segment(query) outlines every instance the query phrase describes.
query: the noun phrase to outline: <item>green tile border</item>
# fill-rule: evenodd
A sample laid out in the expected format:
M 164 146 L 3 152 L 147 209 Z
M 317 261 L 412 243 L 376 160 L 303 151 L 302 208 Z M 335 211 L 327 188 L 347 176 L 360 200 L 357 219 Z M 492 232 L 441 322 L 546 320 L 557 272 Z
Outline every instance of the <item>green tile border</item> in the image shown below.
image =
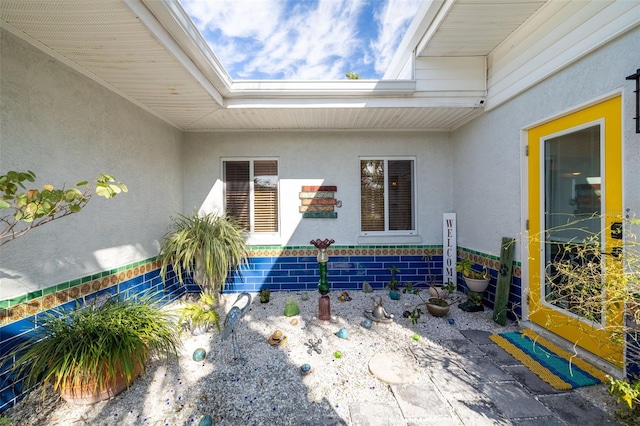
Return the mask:
M 90 282 L 104 278 L 113 274 L 126 271 L 133 268 L 153 262 L 157 260 L 157 256 L 131 263 L 117 268 L 94 273 L 89 275 L 52 285 L 42 289 L 37 290 L 11 298 L 0 300 L 0 308 L 6 308 L 15 306 L 18 304 L 28 302 L 34 299 L 51 294 Z
M 10 309 L 22 304 L 47 296 L 55 298 L 68 296 L 67 290 L 77 291 L 80 286 L 90 284 L 92 291 L 96 291 L 94 281 L 100 282 L 101 289 L 105 277 L 117 276 L 128 271 L 157 261 L 159 257 L 155 256 L 147 259 L 141 260 L 115 268 L 95 273 L 68 281 L 63 282 L 8 299 L 0 300 L 0 309 Z M 399 244 L 393 245 L 374 244 L 376 245 L 333 245 L 329 247 L 328 252 L 330 256 L 365 256 L 404 255 L 411 256 L 435 254 L 442 254 L 442 245 L 403 245 Z M 312 245 L 281 246 L 275 245 L 248 246 L 249 257 L 287 257 L 314 256 L 318 250 Z M 479 263 L 485 264 L 492 269 L 496 269 L 500 257 L 461 247 L 458 247 L 457 257 L 467 257 Z M 521 262 L 517 261 L 513 263 L 517 267 L 516 275 L 520 276 Z M 159 268 L 159 262 L 154 264 L 154 269 Z M 139 274 L 143 274 L 147 271 L 140 271 Z
M 0 300 L 0 308 L 7 308 L 67 289 L 122 272 L 156 261 L 157 255 L 146 259 L 137 261 L 115 268 L 95 273 L 68 281 L 62 282 L 45 288 L 4 300 Z M 393 250 L 395 253 L 386 253 L 386 255 L 419 255 L 421 251 L 441 250 L 443 245 L 420 245 L 414 244 L 408 245 L 394 244 L 386 245 L 377 244 L 373 245 L 333 245 L 328 248 L 329 255 L 342 255 L 340 251 L 352 252 L 343 255 L 371 255 L 362 251 L 372 251 Z M 268 245 L 257 245 L 248 247 L 249 257 L 294 257 L 308 255 L 313 255 L 318 251 L 313 245 L 296 245 L 290 246 Z M 458 257 L 476 256 L 484 260 L 499 261 L 499 257 L 458 246 Z M 514 260 L 514 266 L 521 267 L 521 262 Z M 382 253 L 374 253 L 374 255 L 385 255 Z M 408 253 L 413 250 L 417 253 Z
M 399 244 L 391 245 L 374 244 L 376 245 L 332 245 L 327 250 L 330 254 L 345 250 L 349 251 L 380 250 L 392 250 L 396 251 L 417 250 L 426 250 L 430 251 L 437 250 L 442 250 L 442 245 L 433 244 L 427 245 L 418 245 L 414 244 L 408 245 Z M 265 246 L 263 245 L 257 245 L 248 247 L 249 255 L 255 257 L 272 257 L 273 253 L 279 253 L 279 255 L 299 256 L 299 253 L 291 254 L 295 251 L 311 251 L 316 252 L 317 250 L 314 246 L 310 245 L 285 246 L 271 245 Z M 465 249 L 458 247 L 458 253 L 465 252 L 488 258 L 495 260 L 499 259 L 498 257 L 477 251 Z
M 130 279 L 159 269 L 160 265 L 156 256 L 144 260 L 133 262 L 118 268 L 103 271 L 60 283 L 47 287 L 0 301 L 0 327 L 34 314 L 91 294 L 113 286 Z M 33 306 L 39 307 L 34 311 Z

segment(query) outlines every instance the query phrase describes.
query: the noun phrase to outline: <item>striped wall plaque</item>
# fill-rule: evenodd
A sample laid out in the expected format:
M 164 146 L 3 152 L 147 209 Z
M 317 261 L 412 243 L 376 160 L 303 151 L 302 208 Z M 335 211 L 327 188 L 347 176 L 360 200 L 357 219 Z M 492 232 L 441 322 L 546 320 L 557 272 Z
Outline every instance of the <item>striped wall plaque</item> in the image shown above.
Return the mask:
M 301 203 L 298 211 L 303 214 L 303 218 L 337 218 L 337 212 L 333 211 L 338 201 L 335 198 L 335 192 L 337 192 L 337 186 L 302 186 L 299 196 Z

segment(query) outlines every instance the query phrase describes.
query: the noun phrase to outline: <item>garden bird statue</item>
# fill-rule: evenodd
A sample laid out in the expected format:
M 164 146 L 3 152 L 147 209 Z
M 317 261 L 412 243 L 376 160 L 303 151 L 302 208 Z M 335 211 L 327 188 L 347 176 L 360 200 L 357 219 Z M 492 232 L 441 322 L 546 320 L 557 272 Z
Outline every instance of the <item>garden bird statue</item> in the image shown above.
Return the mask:
M 237 327 L 239 327 L 238 323 L 248 310 L 251 303 L 251 294 L 244 292 L 239 295 L 226 316 L 224 321 L 222 333 L 222 341 L 224 341 L 231 335 L 232 346 L 234 359 L 244 360 L 241 353 L 237 340 Z M 245 297 L 246 301 L 243 305 L 239 302 Z

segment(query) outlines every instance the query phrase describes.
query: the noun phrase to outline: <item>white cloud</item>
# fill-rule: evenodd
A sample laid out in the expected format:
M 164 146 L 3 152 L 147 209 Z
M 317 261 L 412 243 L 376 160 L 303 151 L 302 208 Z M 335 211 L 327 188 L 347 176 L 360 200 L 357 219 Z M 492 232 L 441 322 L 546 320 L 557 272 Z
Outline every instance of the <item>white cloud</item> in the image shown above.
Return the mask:
M 212 47 L 212 49 L 234 78 L 312 79 L 344 79 L 346 71 L 355 71 L 364 76 L 373 62 L 378 75 L 382 74 L 408 24 L 407 6 L 414 12 L 420 0 L 320 0 L 312 1 L 254 0 L 181 0 L 183 6 Z M 364 18 L 363 13 L 371 10 L 372 6 L 380 9 L 373 20 Z M 362 38 L 377 33 L 378 37 L 374 42 Z M 377 31 L 368 27 L 372 25 L 379 25 Z
M 194 21 L 200 30 L 214 30 L 219 29 L 225 37 L 248 37 L 258 39 L 265 39 L 277 25 L 283 12 L 283 2 L 276 0 L 215 0 L 211 1 L 195 0 L 180 0 L 190 16 L 195 17 Z
M 421 0 L 389 0 L 379 13 L 376 14 L 376 20 L 378 21 L 380 29 L 378 38 L 371 43 L 372 54 L 375 59 L 375 70 L 380 73 L 384 73 L 393 57 L 397 48 L 413 18 Z

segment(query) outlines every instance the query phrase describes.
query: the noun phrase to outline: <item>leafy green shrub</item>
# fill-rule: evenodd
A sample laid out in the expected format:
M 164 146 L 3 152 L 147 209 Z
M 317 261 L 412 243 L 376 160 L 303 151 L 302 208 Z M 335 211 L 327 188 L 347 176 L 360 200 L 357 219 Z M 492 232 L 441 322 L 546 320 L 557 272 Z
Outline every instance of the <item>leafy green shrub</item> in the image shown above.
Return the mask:
M 628 381 L 616 379 L 610 377 L 609 387 L 609 391 L 616 399 L 617 403 L 622 403 L 621 406 L 616 413 L 616 419 L 627 425 L 631 425 L 635 426 L 640 425 L 640 380 L 630 383 Z
M 219 316 L 214 308 L 217 302 L 215 295 L 209 292 L 202 292 L 197 302 L 185 302 L 185 306 L 180 309 L 179 325 L 182 326 L 186 321 L 192 330 L 196 327 L 201 326 L 208 327 L 214 323 L 220 331 Z
M 477 271 L 472 268 L 474 264 L 470 260 L 466 259 L 462 259 L 456 263 L 456 272 L 462 272 L 463 276 L 474 279 L 482 280 L 490 278 L 490 274 L 485 266 L 481 271 Z
M 547 322 L 543 326 L 550 329 L 565 327 L 582 327 L 587 321 L 596 324 L 599 329 L 608 334 L 608 339 L 598 342 L 604 346 L 610 344 L 618 345 L 621 349 L 609 352 L 603 351 L 603 355 L 611 357 L 612 362 L 622 362 L 621 356 L 624 345 L 639 346 L 640 314 L 640 243 L 637 238 L 640 221 L 628 210 L 624 216 L 595 214 L 570 218 L 564 224 L 547 229 L 544 234 L 529 236 L 530 254 L 544 247 L 548 254 L 542 279 L 544 283 L 544 293 L 539 300 L 533 300 L 529 305 L 530 316 L 540 312 L 548 304 L 571 313 L 563 316 L 547 316 Z M 629 382 L 610 378 L 609 391 L 621 405 L 617 415 L 618 419 L 626 424 L 640 426 L 640 381 Z M 604 232 L 599 230 L 601 222 L 620 224 L 614 228 L 612 224 Z M 572 343 L 579 345 L 580 341 L 576 339 Z

